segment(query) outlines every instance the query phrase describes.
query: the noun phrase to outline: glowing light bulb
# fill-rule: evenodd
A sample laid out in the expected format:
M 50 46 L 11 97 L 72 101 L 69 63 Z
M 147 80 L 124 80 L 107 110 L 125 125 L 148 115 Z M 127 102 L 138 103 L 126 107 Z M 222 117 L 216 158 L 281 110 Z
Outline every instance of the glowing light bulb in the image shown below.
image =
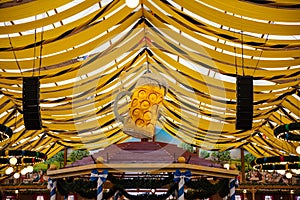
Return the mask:
M 23 168 L 21 171 L 21 174 L 24 175 L 28 172 L 28 169 L 27 168 Z
M 17 162 L 17 158 L 13 157 L 11 158 L 10 158 L 9 162 L 11 163 L 9 164 L 15 165 Z
M 292 174 L 289 172 L 286 173 L 286 178 L 288 178 L 288 179 L 292 178 Z
M 128 7 L 131 8 L 136 8 L 139 4 L 140 3 L 139 0 L 126 0 L 125 2 Z
M 29 173 L 33 172 L 33 166 L 27 166 L 27 170 Z
M 8 167 L 5 171 L 6 176 L 7 175 L 11 174 L 14 170 L 13 171 L 13 167 Z
M 299 145 L 296 149 L 296 151 L 299 155 L 300 153 L 300 147 Z
M 224 169 L 225 167 L 228 171 L 230 166 L 227 162 L 225 165 L 224 163 Z
M 284 175 L 285 174 L 285 170 L 277 170 L 278 173 L 282 175 Z
M 20 178 L 20 174 L 18 172 L 14 174 L 14 178 L 16 179 Z

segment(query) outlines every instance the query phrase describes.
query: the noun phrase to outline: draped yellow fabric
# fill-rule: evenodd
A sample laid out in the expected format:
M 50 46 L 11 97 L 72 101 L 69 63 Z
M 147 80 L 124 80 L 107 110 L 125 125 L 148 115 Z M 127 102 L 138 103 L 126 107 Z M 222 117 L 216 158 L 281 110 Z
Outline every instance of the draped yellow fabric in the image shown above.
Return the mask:
M 206 150 L 226 150 L 243 147 L 256 157 L 295 154 L 296 143 L 283 141 L 275 137 L 273 133 L 274 128 L 280 125 L 299 121 L 300 51 L 300 10 L 292 6 L 298 4 L 296 0 L 274 0 L 271 6 L 236 0 L 225 2 L 215 0 L 161 1 L 141 1 L 142 5 L 134 9 L 127 8 L 124 0 L 101 2 L 92 0 L 79 2 L 38 0 L 0 9 L 0 123 L 10 127 L 15 131 L 10 141 L 0 143 L 0 148 L 38 150 L 51 157 L 66 147 L 77 149 L 95 150 L 126 141 L 130 136 L 124 133 L 122 123 L 116 118 L 114 110 L 116 104 L 121 115 L 127 116 L 130 102 L 129 98 L 123 98 L 117 103 L 117 95 L 122 91 L 133 91 L 138 80 L 146 73 L 154 73 L 168 84 L 167 92 L 161 107 L 157 125 L 170 135 L 178 140 Z M 23 77 L 40 76 L 40 112 L 43 130 L 26 130 L 23 117 Z M 253 76 L 253 117 L 251 130 L 236 130 L 237 96 L 236 76 Z M 298 129 L 292 133 L 300 134 Z
M 25 4 L 21 4 L 17 6 L 9 7 L 5 8 L 1 8 L 0 17 L 2 21 L 9 21 L 16 20 L 29 17 L 48 11 L 59 7 L 71 2 L 70 0 L 63 0 L 54 2 L 50 2 L 46 0 L 39 0 L 37 1 L 33 1 Z

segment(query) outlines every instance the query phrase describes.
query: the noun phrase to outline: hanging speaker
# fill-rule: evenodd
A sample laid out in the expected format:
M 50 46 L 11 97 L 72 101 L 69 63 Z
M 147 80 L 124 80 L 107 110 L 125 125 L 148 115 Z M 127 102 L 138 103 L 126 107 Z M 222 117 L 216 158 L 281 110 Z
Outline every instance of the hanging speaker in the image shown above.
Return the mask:
M 39 130 L 43 127 L 42 126 L 39 102 L 40 104 L 40 86 L 39 77 L 24 77 L 23 80 L 23 91 L 22 95 L 23 99 L 23 117 L 25 128 L 28 130 Z
M 237 76 L 236 88 L 237 94 L 237 98 L 236 125 L 236 129 L 241 130 L 250 130 L 252 129 L 253 109 L 253 77 L 251 76 Z

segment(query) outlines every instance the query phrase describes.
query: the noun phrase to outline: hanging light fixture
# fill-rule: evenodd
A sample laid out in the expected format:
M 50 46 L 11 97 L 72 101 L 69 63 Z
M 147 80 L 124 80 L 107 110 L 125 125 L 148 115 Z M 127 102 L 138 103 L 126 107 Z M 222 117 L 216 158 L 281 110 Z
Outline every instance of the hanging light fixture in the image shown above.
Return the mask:
M 20 172 L 23 176 L 24 175 L 29 172 L 29 173 L 33 172 L 33 167 L 32 165 L 42 162 L 47 159 L 46 155 L 43 153 L 38 152 L 34 151 L 22 150 L 0 150 L 0 166 L 7 166 L 9 167 L 5 170 L 5 174 L 8 175 L 13 174 L 11 173 L 15 172 L 13 176 L 17 179 L 20 177 Z
M 295 123 L 285 124 L 279 126 L 274 129 L 274 134 L 277 138 L 289 141 L 300 141 L 300 135 L 296 134 L 295 134 L 289 131 L 300 130 L 300 122 L 293 122 Z
M 273 170 L 277 171 L 277 173 L 284 175 L 284 173 L 287 178 L 289 177 L 291 178 L 292 177 L 292 173 L 290 172 L 296 173 L 294 174 L 300 173 L 300 157 L 298 156 L 273 156 L 275 157 L 270 157 L 258 158 L 251 162 L 251 166 L 252 165 L 254 169 L 263 170 Z

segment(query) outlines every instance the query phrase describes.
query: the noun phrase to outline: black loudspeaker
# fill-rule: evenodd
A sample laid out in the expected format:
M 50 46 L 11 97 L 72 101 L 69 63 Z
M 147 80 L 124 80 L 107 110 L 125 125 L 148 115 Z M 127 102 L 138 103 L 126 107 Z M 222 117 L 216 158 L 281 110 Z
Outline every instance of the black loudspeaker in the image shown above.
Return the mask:
M 23 117 L 25 128 L 28 130 L 39 130 L 43 127 L 42 126 L 39 102 L 40 104 L 40 86 L 39 77 L 24 77 L 23 80 Z
M 236 86 L 237 98 L 237 102 L 236 123 L 236 129 L 241 130 L 250 130 L 252 129 L 253 109 L 253 77 L 251 76 L 237 76 Z

